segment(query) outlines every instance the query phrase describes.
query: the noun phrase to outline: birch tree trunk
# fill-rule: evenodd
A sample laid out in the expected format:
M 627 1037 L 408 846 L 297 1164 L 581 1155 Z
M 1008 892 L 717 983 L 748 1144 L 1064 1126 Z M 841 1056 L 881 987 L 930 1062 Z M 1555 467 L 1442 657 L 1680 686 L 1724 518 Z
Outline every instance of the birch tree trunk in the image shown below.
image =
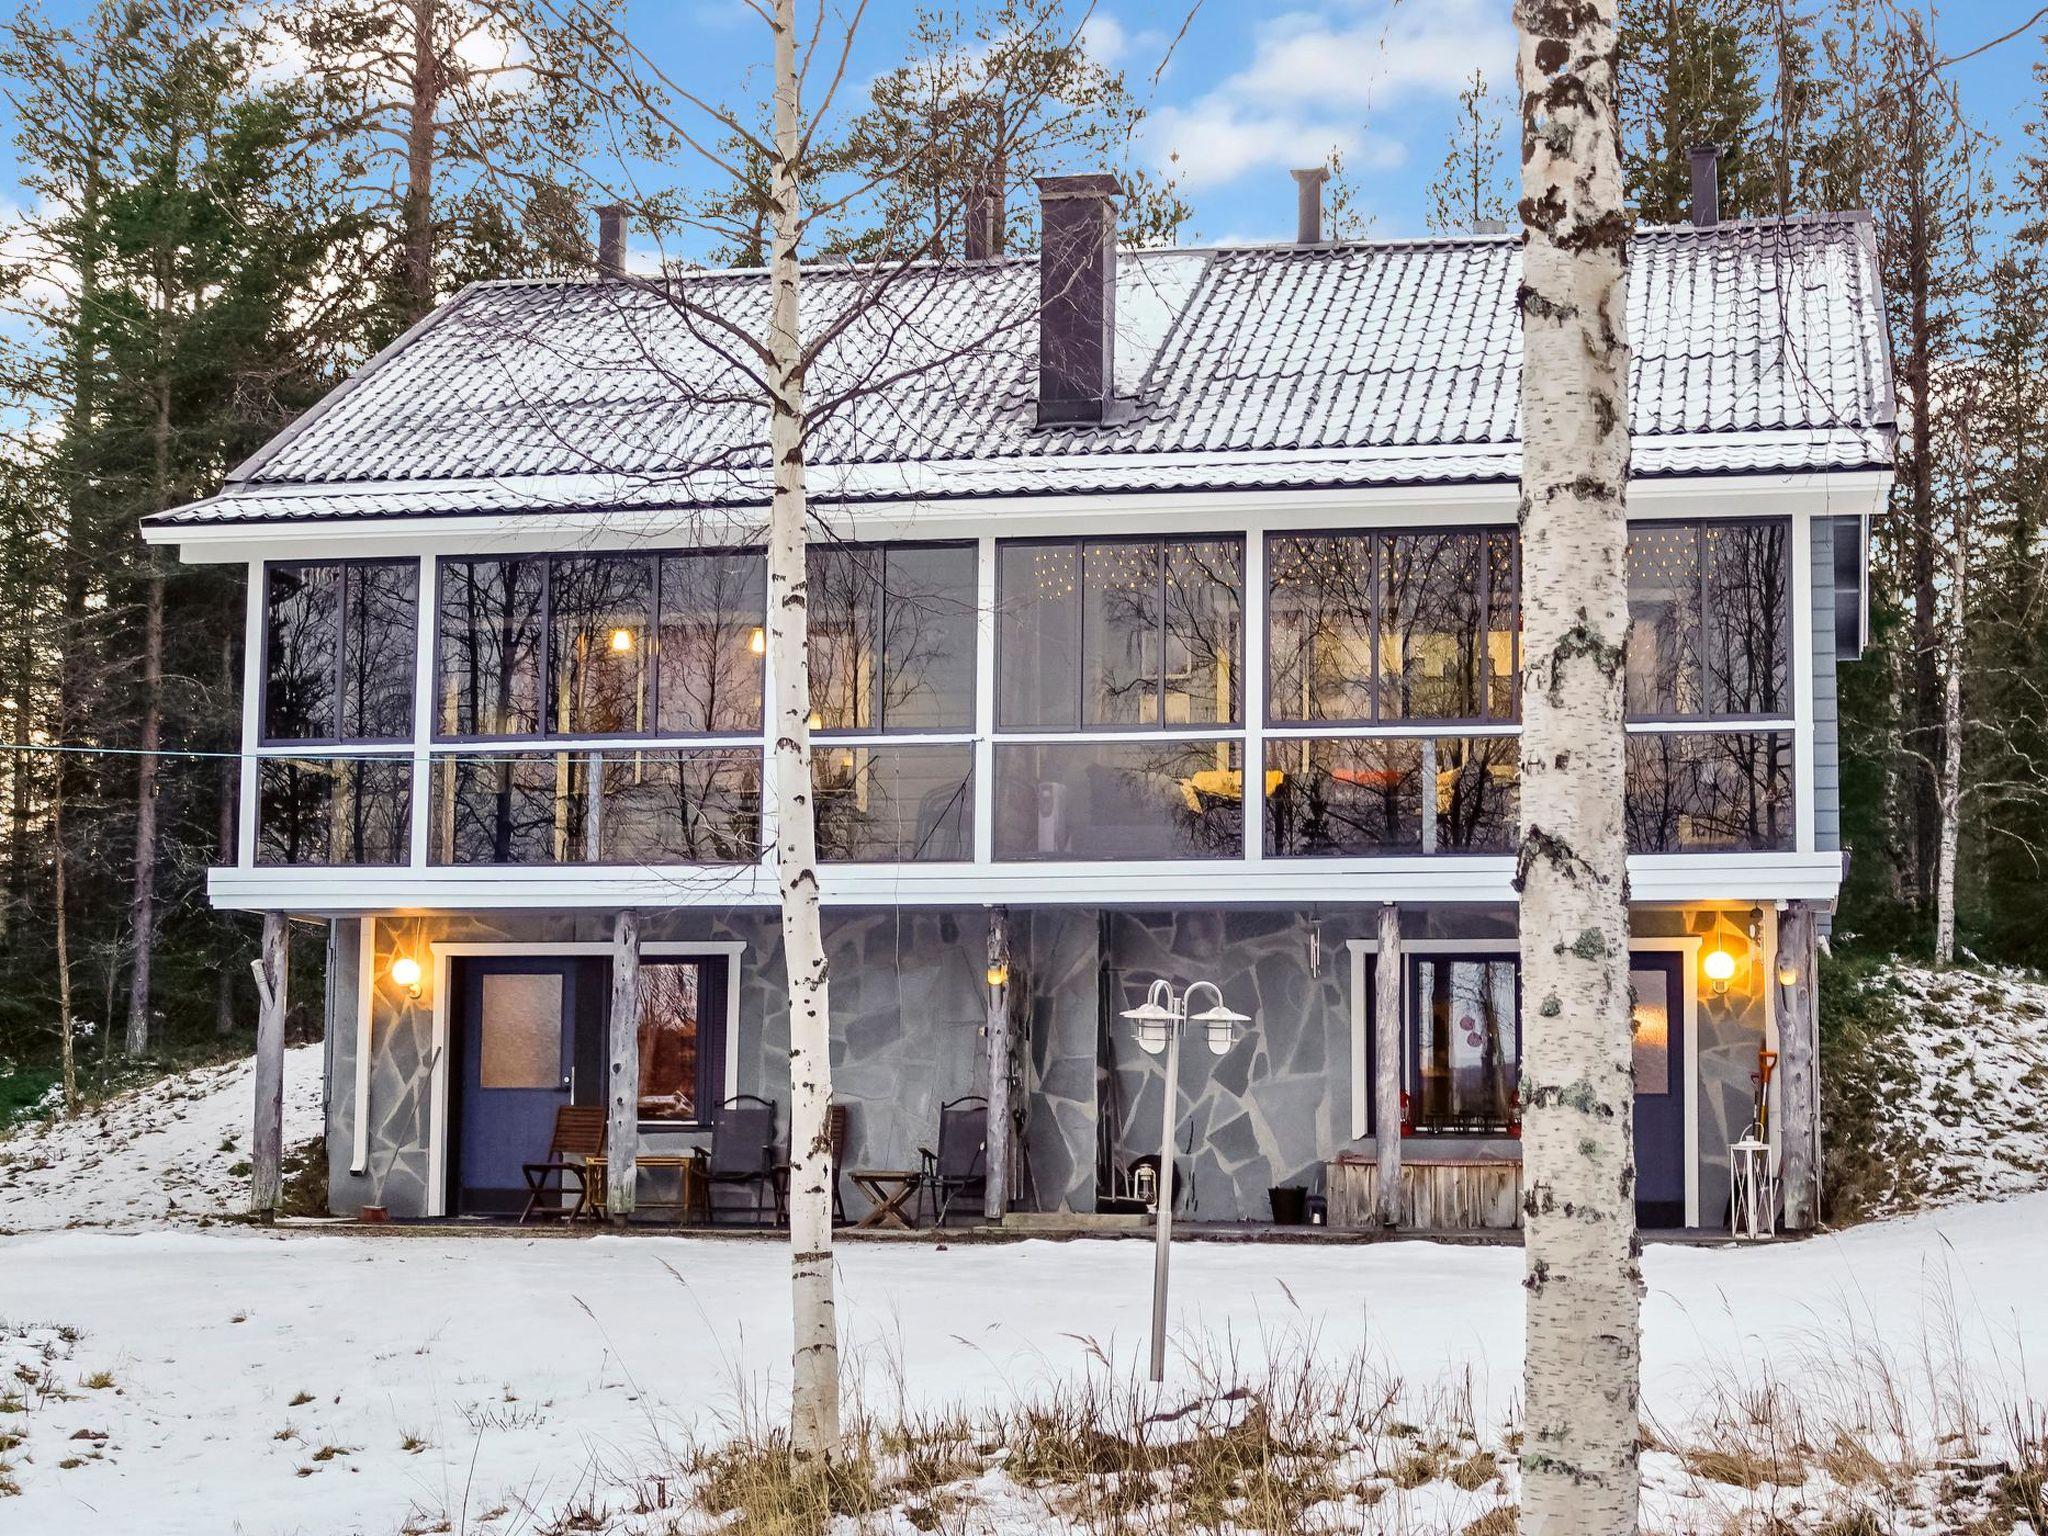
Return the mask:
M 1405 1217 L 1401 1170 L 1403 1113 L 1401 1108 L 1402 1042 L 1402 981 L 1404 966 L 1398 905 L 1384 902 L 1379 912 L 1373 1019 L 1375 1035 L 1375 1106 L 1374 1123 L 1378 1189 L 1378 1219 L 1383 1228 L 1394 1229 Z
M 1522 475 L 1524 722 L 1521 752 L 1520 945 L 1527 1012 L 1522 1076 L 1526 1241 L 1525 1427 L 1521 1527 L 1526 1536 L 1619 1536 L 1637 1529 L 1640 1282 L 1633 1205 L 1631 1012 L 1628 993 L 1622 687 L 1627 618 L 1625 493 L 1629 464 L 1626 269 L 1630 225 L 1623 201 L 1616 124 L 1617 0 L 1516 0 L 1517 74 L 1523 106 Z
M 789 1205 L 794 1327 L 791 1445 L 798 1458 L 836 1459 L 840 1437 L 837 1344 L 831 1241 L 830 1038 L 827 961 L 822 936 L 811 769 L 806 557 L 805 414 L 799 298 L 800 143 L 795 0 L 774 0 L 774 153 L 772 163 L 770 434 L 773 480 L 769 533 L 769 625 L 773 659 L 775 734 L 773 776 L 779 886 L 789 1014 L 791 1103 Z
M 1968 526 L 1959 510 L 1949 547 L 1949 612 L 1946 627 L 1947 664 L 1942 696 L 1942 758 L 1939 775 L 1935 961 L 1939 968 L 1954 964 L 1956 948 L 1956 881 L 1963 791 L 1962 776 L 1962 678 L 1965 650 L 1965 605 L 1968 570 Z

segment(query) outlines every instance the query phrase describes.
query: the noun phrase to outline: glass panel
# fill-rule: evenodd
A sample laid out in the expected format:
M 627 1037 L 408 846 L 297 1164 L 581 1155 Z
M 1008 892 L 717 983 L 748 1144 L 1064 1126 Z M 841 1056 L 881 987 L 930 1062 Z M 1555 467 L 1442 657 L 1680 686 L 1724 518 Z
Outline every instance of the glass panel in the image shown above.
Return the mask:
M 354 740 L 408 740 L 413 734 L 418 567 L 415 562 L 346 565 L 346 641 L 343 674 L 342 736 Z
M 1170 725 L 1236 723 L 1241 715 L 1240 641 L 1242 622 L 1241 546 L 1235 541 L 1169 542 L 1165 552 L 1165 722 Z
M 1631 971 L 1634 1079 L 1637 1096 L 1664 1096 L 1670 1093 L 1670 1011 L 1673 1000 L 1669 995 L 1669 975 L 1663 967 Z
M 527 865 L 584 861 L 587 855 L 588 781 L 586 754 L 562 752 L 536 755 L 444 756 L 435 758 L 432 788 L 431 858 L 433 863 Z
M 1518 719 L 1519 685 L 1518 539 L 1512 532 L 1496 531 L 1487 534 L 1488 586 L 1488 610 L 1485 667 L 1488 718 L 1504 721 Z
M 1079 555 L 1074 545 L 1001 544 L 998 548 L 998 724 L 1005 729 L 1072 729 L 1080 720 Z
M 411 761 L 404 758 L 331 759 L 264 759 L 260 765 L 257 863 L 263 865 L 395 865 L 409 861 Z
M 1161 548 L 1156 542 L 1089 543 L 1083 550 L 1082 652 L 1084 660 L 1083 725 L 1149 725 L 1159 723 L 1161 632 Z
M 638 970 L 639 985 L 637 1039 L 638 1049 L 639 1119 L 646 1121 L 693 1122 L 698 1119 L 700 1102 L 701 1037 L 699 1019 L 699 965 L 693 962 L 673 963 L 643 961 Z
M 1631 732 L 1627 739 L 1627 823 L 1630 852 L 1790 851 L 1793 833 L 1792 736 L 1790 732 Z
M 972 858 L 972 749 L 970 745 L 871 748 L 821 744 L 813 755 L 813 774 L 819 855 L 829 861 L 930 862 Z
M 602 754 L 602 803 L 599 822 L 600 857 L 604 862 L 655 865 L 755 862 L 760 856 L 761 754 L 757 751 L 740 749 L 689 752 L 607 751 Z
M 1434 847 L 1427 851 L 1478 854 L 1514 853 L 1519 835 L 1519 739 L 1511 736 L 1433 739 L 1424 743 L 1432 758 L 1424 765 L 1435 786 Z
M 441 736 L 534 735 L 540 730 L 540 653 L 545 560 L 445 560 L 440 569 L 439 624 L 439 706 L 437 730 Z
M 1514 737 L 1426 738 L 1368 738 L 1267 741 L 1266 849 L 1270 856 L 1366 856 L 1429 853 L 1500 854 L 1514 851 L 1518 816 L 1518 742 Z M 1425 800 L 1424 785 L 1434 785 L 1434 795 Z
M 645 732 L 650 724 L 652 561 L 635 557 L 557 557 L 550 562 L 550 625 L 547 731 L 556 735 L 594 735 Z
M 737 733 L 759 731 L 762 721 L 766 566 L 758 551 L 667 556 L 660 560 L 657 729 L 664 733 Z
M 1003 859 L 1070 859 L 1235 858 L 1243 856 L 1243 790 L 1239 743 L 1156 741 L 997 745 L 996 753 L 994 852 Z
M 266 740 L 327 740 L 336 737 L 336 653 L 343 582 L 339 565 L 273 567 L 268 573 L 266 600 L 266 680 L 263 735 Z
M 1790 641 L 1788 525 L 1782 521 L 1764 522 L 1709 522 L 1704 525 L 1704 548 L 1708 581 L 1706 655 L 1708 710 L 1719 716 L 1786 714 Z
M 879 729 L 878 692 L 881 645 L 880 589 L 883 554 L 879 547 L 846 546 L 809 551 L 807 569 L 811 703 L 818 727 L 826 730 Z
M 1700 661 L 1702 584 L 1699 560 L 1699 525 L 1649 525 L 1631 527 L 1627 552 L 1630 619 L 1625 686 L 1627 713 L 1632 717 L 1668 718 L 1699 715 L 1704 702 Z
M 1379 715 L 1381 719 L 1455 720 L 1481 718 L 1485 707 L 1482 675 L 1480 591 L 1483 536 L 1476 532 L 1388 536 L 1380 544 Z
M 1368 722 L 1372 717 L 1372 539 L 1367 535 L 1278 536 L 1268 541 L 1269 717 L 1276 721 Z
M 563 977 L 559 974 L 528 974 L 485 972 L 481 978 L 480 1007 L 479 1083 L 485 1089 L 558 1089 L 563 1086 L 563 1044 L 564 1036 Z
M 1494 1134 L 1510 1131 L 1517 1122 L 1518 1061 L 1517 966 L 1513 959 L 1416 958 L 1415 1081 L 1410 1113 L 1415 1131 Z
M 1288 740 L 1267 742 L 1266 852 L 1274 856 L 1413 854 L 1422 851 L 1422 743 L 1413 739 L 1361 738 L 1340 740 Z
M 972 547 L 892 545 L 883 555 L 883 691 L 881 728 L 891 731 L 930 731 L 972 728 L 974 722 L 976 550 Z

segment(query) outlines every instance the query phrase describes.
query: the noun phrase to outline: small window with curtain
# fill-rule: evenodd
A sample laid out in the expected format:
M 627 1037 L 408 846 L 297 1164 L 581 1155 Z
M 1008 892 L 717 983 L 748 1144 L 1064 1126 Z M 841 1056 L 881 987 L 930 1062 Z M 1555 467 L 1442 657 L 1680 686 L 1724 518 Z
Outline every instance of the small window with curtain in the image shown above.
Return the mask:
M 265 569 L 263 738 L 266 743 L 345 743 L 407 740 L 413 732 L 418 566 L 416 560 L 273 564 Z

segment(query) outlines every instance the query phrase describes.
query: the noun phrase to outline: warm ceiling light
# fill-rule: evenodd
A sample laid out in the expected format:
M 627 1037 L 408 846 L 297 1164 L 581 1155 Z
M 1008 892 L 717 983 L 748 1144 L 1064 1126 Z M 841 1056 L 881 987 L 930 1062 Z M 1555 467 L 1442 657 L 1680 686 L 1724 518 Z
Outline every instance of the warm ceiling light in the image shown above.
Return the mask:
M 635 647 L 635 636 L 630 628 L 621 627 L 613 629 L 610 635 L 610 649 L 615 653 L 630 653 Z
M 765 632 L 762 627 L 756 626 L 751 631 L 748 642 L 748 650 L 755 656 L 761 656 L 765 654 L 766 644 Z
M 417 959 L 409 955 L 398 955 L 392 961 L 389 968 L 389 975 L 394 984 L 403 989 L 413 998 L 419 997 L 421 989 L 422 969 Z

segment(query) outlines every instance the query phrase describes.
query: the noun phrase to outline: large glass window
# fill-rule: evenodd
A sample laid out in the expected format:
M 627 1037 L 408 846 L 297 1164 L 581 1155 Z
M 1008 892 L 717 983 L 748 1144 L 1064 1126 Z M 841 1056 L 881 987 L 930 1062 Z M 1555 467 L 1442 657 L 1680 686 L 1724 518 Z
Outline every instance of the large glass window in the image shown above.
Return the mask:
M 1683 523 L 1644 523 L 1631 526 L 1628 561 L 1630 619 L 1625 700 L 1631 718 L 1659 720 L 1783 717 L 1789 713 L 1790 605 L 1789 524 L 1784 520 L 1717 519 Z
M 263 736 L 267 742 L 350 742 L 403 740 L 412 736 L 418 567 L 414 560 L 271 565 L 266 571 Z
M 446 755 L 434 759 L 430 856 L 436 864 L 528 865 L 591 862 L 656 866 L 752 862 L 760 856 L 760 752 L 748 749 L 711 748 Z
M 1291 534 L 1268 538 L 1268 718 L 1276 722 L 1506 721 L 1517 716 L 1517 537 L 1510 531 L 1477 529 L 1423 532 Z
M 1153 859 L 1238 858 L 1244 854 L 1244 785 L 1239 742 L 1159 740 L 1136 742 L 999 743 L 995 750 L 995 855 L 1002 859 Z
M 973 749 L 970 744 L 873 747 L 846 743 L 818 743 L 812 759 L 819 857 L 823 860 L 890 863 L 959 861 L 972 858 L 972 783 Z
M 998 555 L 998 724 L 1006 730 L 1076 730 L 1095 727 L 1175 727 L 1236 724 L 1242 716 L 1242 544 L 1237 539 L 1117 540 L 1005 543 Z
M 637 1039 L 639 1099 L 638 1119 L 671 1125 L 704 1122 L 706 1109 L 720 1098 L 717 1076 L 718 1060 L 716 1022 L 710 1015 L 717 1005 L 717 989 L 702 962 L 643 959 L 639 968 Z
M 1271 856 L 1373 856 L 1445 853 L 1498 854 L 1513 852 L 1517 833 L 1519 741 L 1510 735 L 1467 738 L 1399 738 L 1374 736 L 1320 739 L 1269 739 L 1266 744 L 1266 852 Z
M 976 550 L 968 545 L 891 544 L 820 547 L 810 550 L 807 565 L 812 708 L 821 730 L 869 733 L 933 732 L 972 729 L 974 718 Z
M 444 738 L 750 733 L 759 730 L 762 706 L 765 567 L 758 552 L 707 551 L 660 555 L 603 555 L 444 560 L 440 568 L 438 734 Z
M 1792 733 L 1781 731 L 1715 732 L 1631 731 L 1626 742 L 1626 820 L 1630 851 L 1640 853 L 1763 851 L 1790 851 L 1793 842 Z
M 1520 1045 L 1518 964 L 1512 957 L 1424 956 L 1412 958 L 1412 1037 L 1410 1123 L 1417 1134 L 1502 1134 L 1516 1129 Z
M 401 757 L 265 758 L 260 763 L 256 863 L 263 865 L 395 865 L 409 860 L 411 760 Z

